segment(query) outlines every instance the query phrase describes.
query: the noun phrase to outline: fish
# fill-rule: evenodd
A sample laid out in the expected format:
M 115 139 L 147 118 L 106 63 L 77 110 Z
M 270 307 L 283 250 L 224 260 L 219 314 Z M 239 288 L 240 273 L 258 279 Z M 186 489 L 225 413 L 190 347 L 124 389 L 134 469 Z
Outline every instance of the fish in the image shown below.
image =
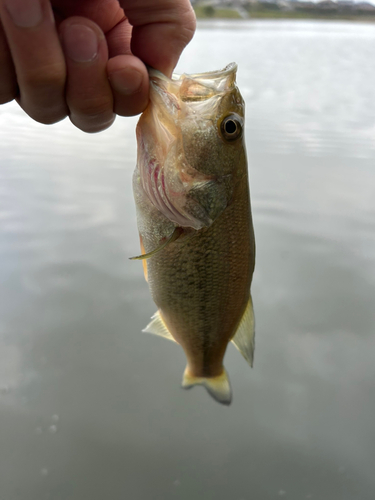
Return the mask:
M 181 386 L 187 389 L 197 385 L 202 385 L 217 402 L 229 405 L 232 399 L 231 385 L 222 361 L 228 345 L 231 340 L 248 363 L 253 366 L 254 342 L 254 315 L 250 290 L 255 263 L 255 243 L 250 200 L 247 160 L 244 136 L 244 101 L 236 84 L 237 64 L 231 63 L 222 70 L 196 74 L 173 75 L 169 78 L 157 70 L 149 69 L 150 85 L 150 100 L 137 125 L 137 164 L 133 177 L 133 189 L 142 254 L 132 259 L 142 260 L 144 273 L 153 299 L 158 309 L 144 331 L 174 341 L 181 346 L 186 356 L 187 362 Z

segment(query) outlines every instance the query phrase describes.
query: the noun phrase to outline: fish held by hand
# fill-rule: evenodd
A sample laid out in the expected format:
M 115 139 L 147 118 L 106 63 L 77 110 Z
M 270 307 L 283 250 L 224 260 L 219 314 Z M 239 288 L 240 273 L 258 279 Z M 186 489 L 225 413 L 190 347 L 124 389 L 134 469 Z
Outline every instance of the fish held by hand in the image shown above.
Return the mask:
M 255 260 L 255 246 L 250 203 L 246 154 L 244 140 L 244 103 L 235 82 L 237 66 L 233 63 L 220 71 L 168 78 L 156 70 L 150 70 L 150 101 L 137 126 L 138 157 L 133 179 L 133 185 L 142 255 L 136 258 L 142 259 L 145 277 L 158 310 L 145 330 L 177 342 L 184 350 L 187 360 L 182 386 L 188 388 L 202 384 L 214 399 L 223 404 L 230 404 L 232 395 L 229 381 L 223 365 L 223 359 L 228 343 L 232 341 L 252 367 L 254 347 L 254 318 L 250 290 Z

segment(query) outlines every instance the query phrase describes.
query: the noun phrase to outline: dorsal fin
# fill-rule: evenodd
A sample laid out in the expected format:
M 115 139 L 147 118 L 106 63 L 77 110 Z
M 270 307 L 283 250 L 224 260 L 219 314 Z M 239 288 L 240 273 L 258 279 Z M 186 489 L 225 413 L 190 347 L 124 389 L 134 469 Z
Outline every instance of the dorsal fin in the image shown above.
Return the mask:
M 233 343 L 243 356 L 251 367 L 253 366 L 253 362 L 255 345 L 255 326 L 253 308 L 252 299 L 250 295 L 246 308 L 242 317 L 238 328 L 232 340 Z
M 143 332 L 150 333 L 160 336 L 172 341 L 176 342 L 175 340 L 169 331 L 162 318 L 159 311 L 158 311 L 152 316 L 151 320 L 152 320 L 146 327 L 146 328 L 142 330 Z

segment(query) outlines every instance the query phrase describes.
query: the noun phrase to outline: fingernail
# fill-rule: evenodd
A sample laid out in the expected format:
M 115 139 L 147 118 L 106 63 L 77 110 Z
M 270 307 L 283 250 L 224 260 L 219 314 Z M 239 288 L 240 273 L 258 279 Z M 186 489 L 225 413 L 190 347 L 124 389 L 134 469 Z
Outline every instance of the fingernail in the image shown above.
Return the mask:
M 131 95 L 137 93 L 141 88 L 143 80 L 143 75 L 139 71 L 128 68 L 126 69 L 118 70 L 110 74 L 109 77 L 110 82 L 114 89 L 116 91 L 124 95 Z
M 83 25 L 74 24 L 66 26 L 63 32 L 63 38 L 65 51 L 68 57 L 77 62 L 90 62 L 96 58 L 98 51 L 98 38 L 95 32 L 90 28 Z
M 40 0 L 6 0 L 5 4 L 9 14 L 12 19 L 14 24 L 20 27 L 35 27 L 42 21 L 43 15 L 42 9 L 41 5 Z

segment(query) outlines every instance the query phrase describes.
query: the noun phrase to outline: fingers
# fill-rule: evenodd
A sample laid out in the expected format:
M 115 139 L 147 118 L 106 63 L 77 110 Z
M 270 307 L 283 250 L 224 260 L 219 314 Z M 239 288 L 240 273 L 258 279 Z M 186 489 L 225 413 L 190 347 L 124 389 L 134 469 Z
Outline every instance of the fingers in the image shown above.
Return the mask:
M 106 68 L 108 56 L 106 40 L 102 31 L 95 23 L 84 18 L 70 18 L 59 25 L 61 40 L 56 29 L 49 0 L 7 0 L 0 0 L 0 17 L 4 27 L 4 33 L 0 30 L 0 103 L 7 102 L 15 98 L 19 91 L 18 103 L 34 120 L 47 124 L 56 122 L 69 115 L 73 123 L 83 131 L 92 132 L 103 130 L 112 124 L 114 119 L 112 91 L 108 79 Z
M 161 71 L 170 76 L 177 63 L 182 51 L 190 41 L 195 31 L 195 16 L 189 0 L 137 0 L 119 0 L 133 28 L 131 45 L 132 53 L 138 57 L 147 64 Z
M 149 86 L 149 80 L 147 70 L 144 64 L 137 58 L 131 55 L 120 55 L 109 60 L 107 68 L 110 83 L 112 87 L 114 98 L 114 109 L 116 113 L 121 116 L 132 116 L 141 113 L 146 107 L 148 102 Z
M 146 107 L 148 100 L 149 81 L 145 63 L 169 75 L 175 66 L 182 51 L 193 35 L 195 28 L 195 17 L 189 0 L 105 0 L 82 0 L 81 4 L 74 0 L 53 0 L 54 7 L 58 9 L 62 21 L 59 27 L 60 39 L 57 31 L 49 0 L 0 0 L 0 103 L 7 102 L 18 96 L 19 105 L 33 118 L 43 123 L 54 123 L 69 114 L 71 121 L 83 131 L 94 132 L 107 128 L 114 120 L 114 110 L 117 114 L 128 116 L 140 113 Z M 68 17 L 74 14 L 87 15 L 86 9 L 91 14 L 86 17 Z M 118 4 L 124 8 L 127 18 Z M 102 30 L 106 33 L 107 42 Z
M 112 89 L 114 98 L 114 109 L 116 113 L 122 116 L 132 116 L 141 113 L 146 107 L 148 102 L 149 88 L 149 79 L 146 67 L 140 59 L 132 55 L 130 49 L 131 27 L 125 18 L 110 31 L 106 35 L 111 59 L 109 59 L 107 66 L 107 72 Z
M 0 83 L 0 105 L 11 101 L 17 97 L 18 90 L 16 76 L 14 67 L 11 56 L 2 26 L 0 21 L 0 66 L 1 70 Z
M 49 0 L 0 0 L 0 13 L 2 22 L 15 68 L 20 93 L 19 102 L 22 108 L 35 120 L 44 123 L 53 123 L 60 120 L 66 116 L 67 112 L 64 95 L 65 75 L 65 66 L 64 57 L 55 27 Z M 7 73 L 11 75 L 12 71 L 8 60 L 6 67 Z M 14 76 L 7 76 L 6 81 L 12 80 L 14 90 Z
M 88 18 L 98 25 L 101 29 L 106 34 L 124 18 L 124 11 L 120 6 L 118 0 L 50 0 L 53 6 L 55 14 L 56 12 L 61 20 L 74 16 L 78 16 Z
M 106 68 L 108 57 L 108 50 L 104 34 L 96 24 L 88 19 L 81 17 L 71 17 L 61 23 L 59 27 L 66 59 L 67 72 L 66 93 L 66 101 L 70 111 L 70 119 L 74 125 L 86 132 L 97 132 L 110 126 L 115 118 L 113 111 L 113 99 L 111 87 L 109 83 Z
M 146 107 L 148 102 L 149 80 L 145 65 L 137 58 L 131 54 L 130 43 L 132 32 L 132 28 L 117 0 L 107 0 L 103 2 L 99 0 L 87 0 L 79 2 L 75 0 L 52 0 L 61 17 L 77 15 L 90 19 L 96 23 L 105 34 L 108 46 L 109 58 L 107 67 L 108 77 L 111 84 L 113 96 L 113 104 L 115 113 L 124 116 L 131 116 L 141 113 Z

